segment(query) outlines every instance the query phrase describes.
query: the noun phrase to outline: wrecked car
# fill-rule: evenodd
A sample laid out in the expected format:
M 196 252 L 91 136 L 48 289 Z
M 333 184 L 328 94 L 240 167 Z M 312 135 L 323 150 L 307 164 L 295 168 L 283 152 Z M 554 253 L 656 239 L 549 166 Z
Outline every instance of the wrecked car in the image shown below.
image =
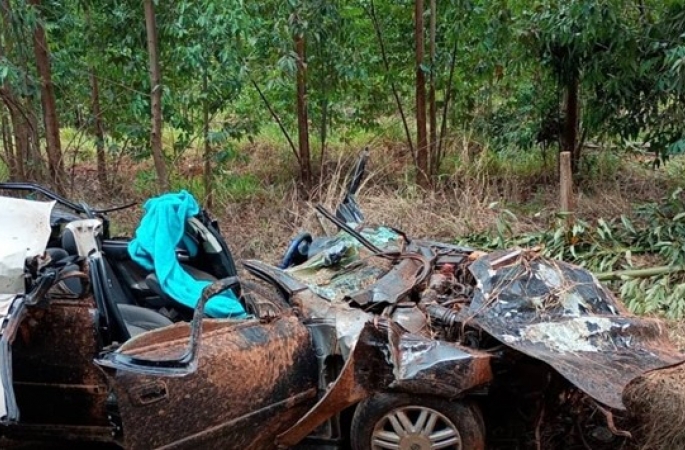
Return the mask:
M 0 345 L 0 433 L 11 438 L 74 439 L 115 443 L 126 449 L 177 448 L 222 448 L 247 449 L 294 448 L 412 449 L 563 448 L 613 448 L 630 434 L 621 428 L 622 394 L 627 384 L 646 372 L 682 363 L 685 358 L 669 344 L 660 321 L 630 316 L 618 300 L 585 269 L 544 258 L 534 249 L 486 253 L 454 245 L 411 238 L 391 227 L 367 227 L 355 197 L 364 173 L 365 156 L 355 166 L 344 198 L 334 213 L 319 205 L 318 211 L 337 231 L 321 238 L 303 232 L 292 241 L 279 267 L 255 260 L 242 262 L 248 274 L 240 277 L 217 224 L 202 210 L 187 219 L 173 254 L 183 271 L 206 284 L 194 302 L 172 296 L 157 269 L 142 267 L 131 255 L 131 238 L 112 238 L 106 211 L 73 202 L 37 185 L 1 183 L 0 214 L 3 226 L 0 262 L 0 315 L 2 322 Z M 222 317 L 206 313 L 207 303 L 230 291 L 246 314 Z M 47 197 L 47 202 L 15 198 L 21 191 Z

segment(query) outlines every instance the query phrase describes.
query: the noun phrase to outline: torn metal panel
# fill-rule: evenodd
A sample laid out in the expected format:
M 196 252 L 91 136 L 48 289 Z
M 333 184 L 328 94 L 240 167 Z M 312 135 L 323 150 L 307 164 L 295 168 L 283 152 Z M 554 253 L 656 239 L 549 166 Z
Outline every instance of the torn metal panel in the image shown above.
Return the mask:
M 476 290 L 470 306 L 462 311 L 462 319 L 481 328 L 506 345 L 550 365 L 573 384 L 600 402 L 623 411 L 622 393 L 628 383 L 645 372 L 679 363 L 685 359 L 668 341 L 667 334 L 658 321 L 633 317 L 627 314 L 624 308 L 604 286 L 588 271 L 564 262 L 547 260 L 533 253 L 518 251 L 494 253 L 480 258 L 469 267 L 477 282 Z
M 456 397 L 473 388 L 482 386 L 492 380 L 493 376 L 490 364 L 492 355 L 458 345 L 458 344 L 404 332 L 397 324 L 391 322 L 387 324 L 390 356 L 392 362 L 394 379 L 389 387 L 417 394 L 439 395 L 445 397 Z
M 354 347 L 361 332 L 367 322 L 373 320 L 374 315 L 355 309 L 351 309 L 347 304 L 340 302 L 330 302 L 320 297 L 309 290 L 300 293 L 292 299 L 293 303 L 301 315 L 309 319 L 323 319 L 334 325 L 336 336 L 336 349 L 335 353 L 347 358 Z
M 358 291 L 348 295 L 348 300 L 353 302 L 358 305 L 364 307 L 371 304 L 381 304 L 379 303 L 393 304 L 397 303 L 401 298 L 409 293 L 418 283 L 424 264 L 422 260 L 418 258 L 405 258 L 384 276 L 371 285 Z
M 278 437 L 278 443 L 285 447 L 294 445 L 306 436 L 318 426 L 338 412 L 376 393 L 392 390 L 417 394 L 439 395 L 445 397 L 457 397 L 466 390 L 484 385 L 492 379 L 488 354 L 467 349 L 445 342 L 436 341 L 407 333 L 392 321 L 378 319 L 364 324 L 356 343 L 338 378 L 319 401 L 298 423 Z
M 391 317 L 393 321 L 409 332 L 412 333 L 418 334 L 425 330 L 428 326 L 429 322 L 425 312 L 418 308 L 416 304 L 412 302 L 407 302 L 398 304 Z
M 372 394 L 381 390 L 391 382 L 393 378 L 387 345 L 387 329 L 381 326 L 377 327 L 368 321 L 360 333 L 353 351 L 350 355 L 337 379 L 318 402 L 292 427 L 278 436 L 277 441 L 280 447 L 291 447 L 299 442 L 321 424 L 337 413 L 348 407 L 357 403 Z

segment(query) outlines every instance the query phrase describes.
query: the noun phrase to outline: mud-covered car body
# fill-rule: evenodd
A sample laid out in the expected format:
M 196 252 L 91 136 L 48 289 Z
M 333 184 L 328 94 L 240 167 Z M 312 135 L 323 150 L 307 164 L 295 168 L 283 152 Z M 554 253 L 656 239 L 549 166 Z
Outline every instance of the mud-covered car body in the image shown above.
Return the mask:
M 602 409 L 622 411 L 621 393 L 628 382 L 645 372 L 681 362 L 685 358 L 670 347 L 658 322 L 629 316 L 617 300 L 586 271 L 564 263 L 546 260 L 533 251 L 516 250 L 492 255 L 446 244 L 412 239 L 389 227 L 365 228 L 354 197 L 362 171 L 359 166 L 336 216 L 320 209 L 341 231 L 332 237 L 296 239 L 280 268 L 258 261 L 243 262 L 253 280 L 237 277 L 228 249 L 205 212 L 189 230 L 198 238 L 221 240 L 193 260 L 179 252 L 191 269 L 212 275 L 213 284 L 206 288 L 194 311 L 185 311 L 143 282 L 152 280 L 126 259 L 126 239 L 110 239 L 105 215 L 47 193 L 69 213 L 51 214 L 51 235 L 43 251 L 26 259 L 24 292 L 17 292 L 3 320 L 0 353 L 5 412 L 0 422 L 1 433 L 10 437 L 83 439 L 118 443 L 126 448 L 208 448 L 263 449 L 280 447 L 353 448 L 486 448 L 485 431 L 495 416 L 500 426 L 511 418 L 489 413 L 487 404 L 505 388 L 527 380 L 518 367 L 534 367 L 536 392 L 550 393 L 552 376 L 564 385 L 554 393 L 576 391 Z M 444 432 L 422 435 L 420 430 L 384 430 L 380 424 L 368 429 L 369 441 L 360 440 L 366 425 L 353 418 L 351 438 L 348 416 L 368 418 L 374 398 L 403 398 L 401 405 L 427 412 L 426 398 L 434 411 L 458 403 L 466 406 L 461 411 L 476 418 Z M 234 289 L 252 316 L 249 320 L 211 319 L 202 315 L 206 300 L 224 289 Z M 75 236 L 76 246 L 64 243 L 65 229 Z M 0 188 L 14 192 L 18 186 L 5 184 Z M 459 419 L 445 411 L 441 418 Z M 77 289 L 65 285 L 79 279 Z

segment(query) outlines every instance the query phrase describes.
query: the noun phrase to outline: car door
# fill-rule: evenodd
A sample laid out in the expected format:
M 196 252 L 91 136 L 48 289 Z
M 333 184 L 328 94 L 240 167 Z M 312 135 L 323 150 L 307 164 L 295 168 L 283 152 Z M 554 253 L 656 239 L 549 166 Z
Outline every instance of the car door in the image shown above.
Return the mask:
M 316 355 L 307 329 L 295 316 L 288 312 L 270 321 L 251 320 L 241 321 L 213 319 L 195 320 L 191 323 L 181 323 L 148 332 L 129 341 L 99 362 L 108 373 L 118 407 L 125 447 L 132 449 L 173 448 L 205 448 L 266 449 L 274 446 L 275 436 L 294 424 L 316 401 L 318 375 Z

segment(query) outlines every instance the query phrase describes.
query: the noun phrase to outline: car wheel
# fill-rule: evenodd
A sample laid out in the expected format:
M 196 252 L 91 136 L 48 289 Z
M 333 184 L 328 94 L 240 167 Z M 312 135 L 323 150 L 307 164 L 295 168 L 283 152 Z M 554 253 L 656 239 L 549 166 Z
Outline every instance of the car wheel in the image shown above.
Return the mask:
M 481 450 L 485 448 L 485 433 L 482 421 L 478 417 L 477 406 L 459 402 L 453 402 L 438 398 L 413 396 L 402 394 L 379 394 L 359 403 L 352 422 L 350 435 L 353 450 L 429 450 L 440 449 L 463 450 Z

